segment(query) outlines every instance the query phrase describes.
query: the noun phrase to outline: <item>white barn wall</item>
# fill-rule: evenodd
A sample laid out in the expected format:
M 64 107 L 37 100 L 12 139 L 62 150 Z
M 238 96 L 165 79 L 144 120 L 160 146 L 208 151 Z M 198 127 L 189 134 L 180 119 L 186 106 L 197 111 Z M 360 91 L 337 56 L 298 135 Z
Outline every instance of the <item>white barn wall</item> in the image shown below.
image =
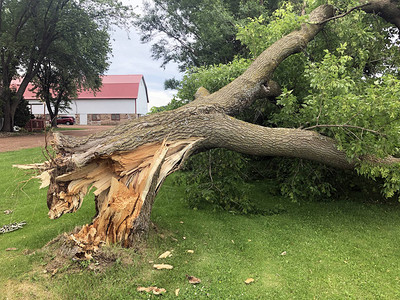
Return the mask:
M 135 99 L 96 99 L 88 100 L 81 99 L 83 100 L 73 100 L 70 106 L 71 108 L 64 112 L 60 112 L 60 115 L 65 114 L 135 114 Z M 36 115 L 43 114 L 44 110 L 44 107 L 42 103 L 38 101 L 32 101 L 32 100 L 28 102 L 32 105 L 32 113 Z M 47 107 L 46 109 L 46 114 L 48 114 Z
M 32 110 L 32 114 L 37 115 L 43 115 L 44 111 L 44 104 L 42 102 L 35 100 L 29 100 L 29 104 L 31 105 Z M 48 111 L 46 107 L 45 112 L 47 115 L 48 113 Z
M 103 98 L 99 98 L 91 99 L 90 94 L 88 98 L 83 97 L 72 101 L 68 110 L 59 112 L 59 115 L 71 115 L 76 117 L 78 123 L 87 124 L 87 121 L 93 121 L 97 124 L 105 123 L 116 120 L 112 120 L 112 114 L 120 114 L 121 122 L 136 116 L 144 115 L 148 113 L 148 99 L 147 88 L 143 76 L 141 76 L 140 82 L 136 82 L 132 87 L 132 91 L 136 91 L 137 99 L 131 98 L 122 99 L 118 98 L 110 99 L 108 95 Z M 35 99 L 29 99 L 30 104 L 33 115 L 39 115 L 48 114 L 47 108 L 39 101 Z M 95 121 L 89 116 L 95 114 L 101 115 L 101 122 Z M 110 84 L 116 84 L 111 80 L 108 84 L 108 94 L 110 90 Z M 122 76 L 121 85 L 125 84 Z M 116 90 L 116 95 L 122 90 Z M 118 89 L 118 87 L 114 85 L 114 89 Z
M 130 114 L 135 114 L 135 99 L 94 99 L 80 99 L 78 100 L 73 100 L 71 104 L 71 109 L 65 114 L 123 114 L 121 113 Z
M 140 81 L 138 93 L 137 106 L 137 113 L 141 115 L 144 115 L 148 113 L 148 109 L 147 94 L 146 89 L 143 78 L 142 79 L 141 81 Z

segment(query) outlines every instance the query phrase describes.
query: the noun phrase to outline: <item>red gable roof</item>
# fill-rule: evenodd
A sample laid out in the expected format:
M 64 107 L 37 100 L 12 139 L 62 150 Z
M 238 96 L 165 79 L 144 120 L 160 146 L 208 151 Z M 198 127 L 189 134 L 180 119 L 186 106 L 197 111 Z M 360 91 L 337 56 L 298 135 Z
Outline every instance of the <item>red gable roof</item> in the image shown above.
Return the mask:
M 77 99 L 137 99 L 139 91 L 139 86 L 142 79 L 147 94 L 147 89 L 146 85 L 144 81 L 143 75 L 106 75 L 102 77 L 102 81 L 103 85 L 98 92 L 94 93 L 92 91 L 86 90 L 79 92 Z M 32 100 L 37 99 L 35 93 L 30 91 L 34 87 L 30 83 L 24 94 L 24 98 L 28 100 Z M 12 85 L 20 86 L 21 80 L 19 79 L 13 80 Z
M 143 77 L 142 75 L 109 75 L 107 76 L 103 76 L 102 79 L 103 84 L 99 91 L 95 93 L 91 91 L 86 90 L 78 93 L 78 99 L 130 99 L 138 97 L 139 85 Z

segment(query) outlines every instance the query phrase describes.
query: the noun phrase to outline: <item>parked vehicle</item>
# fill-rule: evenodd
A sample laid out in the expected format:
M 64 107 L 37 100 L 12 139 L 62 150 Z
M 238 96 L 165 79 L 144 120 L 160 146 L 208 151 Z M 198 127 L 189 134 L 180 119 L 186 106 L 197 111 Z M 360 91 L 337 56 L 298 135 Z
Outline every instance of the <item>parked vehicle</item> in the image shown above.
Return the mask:
M 75 124 L 75 118 L 71 116 L 61 116 L 57 118 L 57 124 L 62 124 L 71 125 Z

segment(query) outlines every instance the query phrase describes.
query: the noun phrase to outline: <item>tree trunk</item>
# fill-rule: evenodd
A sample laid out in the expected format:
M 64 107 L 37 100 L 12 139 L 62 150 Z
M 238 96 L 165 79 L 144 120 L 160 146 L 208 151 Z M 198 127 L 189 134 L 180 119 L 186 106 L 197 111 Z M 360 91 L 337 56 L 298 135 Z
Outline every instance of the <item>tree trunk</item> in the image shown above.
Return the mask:
M 280 94 L 279 86 L 271 80 L 271 76 L 278 65 L 287 57 L 302 50 L 322 28 L 324 23 L 335 15 L 331 5 L 321 5 L 310 14 L 309 22 L 280 40 L 263 52 L 243 74 L 231 83 L 213 94 L 200 91 L 196 100 L 176 110 L 143 117 L 88 137 L 74 138 L 54 133 L 54 143 L 57 156 L 39 167 L 44 171 L 41 175 L 42 187 L 49 186 L 47 197 L 50 218 L 55 219 L 67 213 L 76 211 L 81 206 L 84 195 L 94 187 L 97 214 L 92 223 L 84 226 L 78 233 L 71 236 L 82 252 L 89 253 L 96 250 L 104 243 L 119 243 L 126 247 L 135 246 L 137 242 L 145 237 L 150 225 L 150 214 L 155 196 L 166 176 L 178 169 L 191 153 L 219 147 L 253 155 L 296 157 L 320 162 L 334 167 L 348 169 L 354 168 L 354 162 L 349 162 L 344 152 L 338 150 L 334 140 L 308 130 L 281 128 L 268 128 L 240 121 L 230 116 L 250 105 L 254 100 L 262 96 L 276 96 Z M 400 159 L 388 158 L 374 162 L 383 163 L 397 163 Z
M 3 127 L 1 130 L 1 131 L 6 132 L 11 132 L 13 131 L 13 127 L 14 119 L 13 120 L 14 115 L 11 114 L 11 109 L 10 104 L 6 99 L 3 104 L 3 108 L 4 122 Z
M 58 111 L 57 107 L 54 108 L 54 112 L 53 109 L 51 106 L 51 103 L 49 99 L 45 101 L 46 105 L 47 108 L 49 113 L 51 126 L 53 128 L 57 128 L 57 119 Z M 47 96 L 50 97 L 50 96 L 51 95 Z

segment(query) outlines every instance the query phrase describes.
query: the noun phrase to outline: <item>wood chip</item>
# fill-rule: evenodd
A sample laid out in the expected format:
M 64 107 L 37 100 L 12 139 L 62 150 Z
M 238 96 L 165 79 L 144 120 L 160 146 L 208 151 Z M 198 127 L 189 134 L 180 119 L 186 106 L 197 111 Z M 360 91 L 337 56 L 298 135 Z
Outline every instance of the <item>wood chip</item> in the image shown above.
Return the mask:
M 164 293 L 167 291 L 163 288 L 159 288 L 155 287 L 152 291 L 154 295 L 159 295 Z
M 4 251 L 16 251 L 17 249 L 18 248 L 10 247 L 12 248 L 8 248 Z
M 180 289 L 178 287 L 175 291 L 175 296 L 179 296 Z
M 172 256 L 171 251 L 167 251 L 165 252 L 158 257 L 160 259 L 164 259 L 168 257 Z
M 194 250 L 188 250 L 185 252 L 193 254 L 194 252 Z
M 163 288 L 159 288 L 155 286 L 150 286 L 152 287 L 138 287 L 137 290 L 139 292 L 145 292 L 149 293 L 151 292 L 156 295 L 159 295 L 166 292 L 167 291 Z
M 164 269 L 173 269 L 173 266 L 168 264 L 154 264 L 153 266 L 154 268 L 159 270 Z
M 188 279 L 189 283 L 193 284 L 197 284 L 201 282 L 201 279 L 197 278 L 193 276 L 186 275 L 187 279 Z
M 246 284 L 250 284 L 254 282 L 255 280 L 253 278 L 249 278 L 244 281 Z

